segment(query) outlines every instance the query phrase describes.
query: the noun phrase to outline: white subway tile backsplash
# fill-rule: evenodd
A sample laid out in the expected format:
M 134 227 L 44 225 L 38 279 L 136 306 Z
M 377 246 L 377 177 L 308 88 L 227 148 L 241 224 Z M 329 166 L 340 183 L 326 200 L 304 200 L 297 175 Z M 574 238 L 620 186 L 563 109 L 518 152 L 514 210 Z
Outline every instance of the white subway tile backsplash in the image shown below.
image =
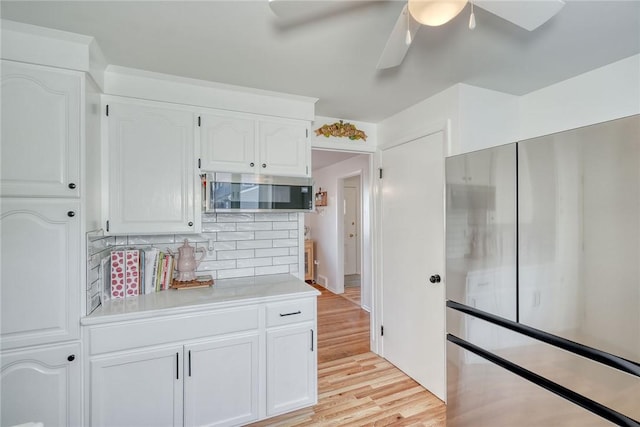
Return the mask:
M 234 278 L 239 277 L 245 277 L 252 276 L 256 275 L 254 268 L 244 268 L 240 269 L 218 270 L 217 275 L 218 279 Z M 269 268 L 267 267 L 261 267 L 264 268 Z
M 218 241 L 227 241 L 236 240 L 234 241 L 243 240 L 254 240 L 255 236 L 254 232 L 218 232 L 217 237 Z
M 254 258 L 254 250 L 250 249 L 246 250 L 221 251 L 217 251 L 217 259 L 220 260 L 238 259 L 243 258 Z
M 221 213 L 216 215 L 217 217 L 217 222 L 231 222 L 235 223 L 240 222 L 253 222 L 255 217 L 260 214 L 246 213 Z
M 256 213 L 255 216 L 255 220 L 256 222 L 267 221 L 289 221 L 289 214 L 287 213 Z
M 236 223 L 221 223 L 218 222 L 214 223 L 202 223 L 202 230 L 204 233 L 223 232 L 236 231 Z
M 265 258 L 261 258 L 241 259 L 237 260 L 237 268 L 256 267 L 269 266 L 273 265 L 273 258 L 269 257 Z
M 278 230 L 276 231 L 256 231 L 255 234 L 255 239 L 257 240 L 268 239 L 286 239 L 290 236 L 287 230 Z
M 198 234 L 105 236 L 97 235 L 87 235 L 88 256 L 87 263 L 89 269 L 86 295 L 88 306 L 95 289 L 95 268 L 99 265 L 102 258 L 107 257 L 112 249 L 123 246 L 142 249 L 152 246 L 165 252 L 169 247 L 175 254 L 186 238 L 195 248 L 205 248 L 205 257 L 198 267 L 199 274 L 210 274 L 214 279 L 219 279 L 298 272 L 301 247 L 298 244 L 300 237 L 299 222 L 302 218 L 302 214 L 292 213 L 269 212 L 271 213 L 223 213 L 202 215 L 202 232 Z M 208 250 L 211 243 L 213 250 Z
M 220 261 L 203 261 L 199 266 L 197 271 L 208 272 L 216 270 L 228 269 L 232 269 L 236 267 L 236 260 L 224 260 Z
M 298 240 L 296 239 L 277 239 L 279 240 L 274 240 L 274 242 L 273 246 L 276 247 L 288 247 L 297 246 L 298 244 Z
M 204 224 L 205 223 L 217 222 L 217 219 L 216 214 L 207 214 L 203 213 L 201 218 L 201 222 Z
M 237 231 L 246 231 L 267 230 L 272 230 L 273 228 L 272 224 L 276 224 L 269 222 L 250 222 L 246 223 L 237 223 Z
M 298 262 L 298 257 L 296 256 L 283 256 L 281 257 L 273 257 L 273 265 L 293 264 Z
M 247 249 L 268 248 L 273 248 L 273 240 L 252 240 L 250 241 L 237 241 L 237 249 Z
M 221 242 L 214 242 L 213 247 L 214 247 L 214 251 L 231 250 L 235 250 L 239 242 L 233 241 L 223 241 Z
M 288 222 L 273 222 L 273 229 L 276 230 L 293 230 L 298 228 L 298 226 L 297 222 L 292 222 L 286 221 Z
M 278 274 L 289 273 L 289 266 L 287 265 L 279 265 L 279 266 L 257 267 L 255 269 L 255 274 L 256 276 L 261 275 Z
M 176 243 L 183 243 L 186 238 L 189 242 L 191 244 L 199 242 L 203 242 L 206 241 L 211 238 L 211 234 L 181 234 L 173 236 Z
M 122 236 L 117 236 L 117 244 L 120 245 L 154 245 L 171 244 L 176 243 L 175 236 L 173 235 L 128 235 L 126 243 L 121 243 L 118 238 Z
M 258 257 L 268 257 L 285 256 L 289 255 L 289 249 L 287 248 L 272 248 L 268 249 L 256 249 L 255 252 L 255 256 Z

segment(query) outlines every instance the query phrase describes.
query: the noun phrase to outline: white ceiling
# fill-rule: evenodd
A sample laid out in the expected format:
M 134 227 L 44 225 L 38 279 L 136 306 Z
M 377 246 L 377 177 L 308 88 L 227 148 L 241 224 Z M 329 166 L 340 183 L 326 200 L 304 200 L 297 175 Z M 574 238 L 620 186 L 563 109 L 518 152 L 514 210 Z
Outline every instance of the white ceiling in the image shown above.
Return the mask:
M 3 1 L 0 10 L 2 18 L 94 36 L 111 64 L 200 79 L 319 98 L 315 114 L 376 123 L 459 82 L 520 95 L 640 52 L 640 0 L 567 1 L 561 12 L 534 32 L 527 32 L 476 7 L 477 28 L 471 32 L 467 27 L 469 6 L 451 22 L 441 27 L 422 27 L 401 67 L 377 72 L 375 65 L 404 3 L 400 1 L 354 1 L 351 8 L 332 14 L 318 15 L 296 20 L 279 19 L 271 12 L 267 1 L 86 1 Z

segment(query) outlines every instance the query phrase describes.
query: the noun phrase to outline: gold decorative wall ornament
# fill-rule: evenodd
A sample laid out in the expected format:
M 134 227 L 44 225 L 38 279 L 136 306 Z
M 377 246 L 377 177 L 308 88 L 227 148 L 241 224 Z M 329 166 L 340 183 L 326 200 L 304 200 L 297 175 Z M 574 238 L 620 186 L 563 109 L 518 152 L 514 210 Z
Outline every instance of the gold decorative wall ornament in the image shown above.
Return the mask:
M 364 131 L 357 129 L 356 126 L 350 123 L 344 123 L 342 119 L 341 121 L 331 124 L 326 124 L 315 130 L 317 136 L 323 135 L 326 137 L 334 136 L 335 137 L 346 137 L 352 140 L 357 140 L 361 139 L 366 141 L 367 137 Z

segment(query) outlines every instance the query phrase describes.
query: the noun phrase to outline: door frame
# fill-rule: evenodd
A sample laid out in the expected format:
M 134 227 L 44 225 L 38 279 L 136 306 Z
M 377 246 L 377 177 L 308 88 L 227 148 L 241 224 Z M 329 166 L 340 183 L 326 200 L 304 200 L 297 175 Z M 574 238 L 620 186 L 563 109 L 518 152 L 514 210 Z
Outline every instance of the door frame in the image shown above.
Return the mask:
M 384 358 L 384 349 L 381 331 L 383 323 L 383 302 L 382 258 L 383 254 L 382 247 L 382 182 L 379 171 L 383 171 L 382 155 L 383 151 L 409 142 L 417 139 L 441 132 L 443 133 L 443 151 L 445 158 L 452 152 L 451 119 L 446 119 L 433 122 L 402 135 L 398 138 L 383 144 L 379 146 L 375 154 L 375 169 L 378 179 L 374 179 L 373 188 L 373 198 L 374 210 L 372 243 L 373 247 L 373 280 L 371 322 L 372 328 L 371 333 L 372 339 L 371 350 Z M 445 209 L 445 201 L 443 196 L 442 204 L 443 214 Z M 445 250 L 445 240 L 443 240 L 441 249 Z M 446 285 L 446 279 L 443 274 L 442 282 Z M 444 218 L 443 227 L 446 227 L 446 215 Z M 445 177 L 443 174 L 443 183 Z

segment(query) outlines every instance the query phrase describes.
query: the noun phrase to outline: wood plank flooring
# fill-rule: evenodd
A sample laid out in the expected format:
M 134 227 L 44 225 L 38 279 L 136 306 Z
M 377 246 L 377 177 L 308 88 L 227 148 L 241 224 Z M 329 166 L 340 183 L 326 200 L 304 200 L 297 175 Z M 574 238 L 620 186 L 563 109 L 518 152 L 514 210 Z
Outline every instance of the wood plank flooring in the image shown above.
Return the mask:
M 445 406 L 441 401 L 384 359 L 369 351 L 369 314 L 354 303 L 321 287 L 315 286 L 323 294 L 318 297 L 318 405 L 306 408 L 250 425 L 255 427 L 262 426 L 416 426 L 445 427 Z
M 318 363 L 321 363 L 368 352 L 370 348 L 370 314 L 357 305 L 339 295 L 337 295 L 318 285 L 314 285 L 321 293 L 317 300 L 318 324 Z

